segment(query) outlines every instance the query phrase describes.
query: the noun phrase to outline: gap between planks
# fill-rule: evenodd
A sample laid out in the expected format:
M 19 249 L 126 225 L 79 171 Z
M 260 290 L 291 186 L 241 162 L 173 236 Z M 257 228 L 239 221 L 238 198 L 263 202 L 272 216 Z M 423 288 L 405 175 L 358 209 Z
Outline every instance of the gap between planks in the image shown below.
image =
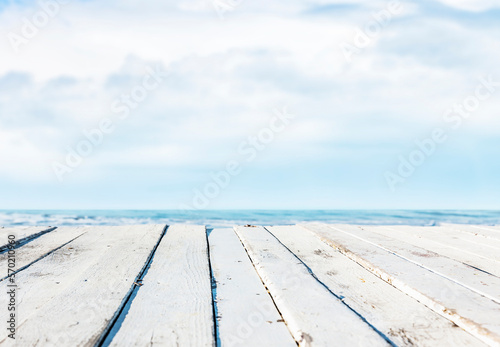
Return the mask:
M 500 312 L 500 308 L 497 303 L 462 286 L 413 263 L 405 260 L 389 251 L 383 249 L 359 236 L 353 235 L 334 226 L 317 223 L 312 223 L 305 226 L 314 232 L 325 242 L 331 245 L 373 273 L 455 323 L 462 328 L 489 345 L 496 346 L 500 345 L 500 322 L 491 321 L 491 317 L 496 317 Z
M 217 322 L 221 346 L 261 346 L 265 345 L 278 346 L 297 346 L 295 342 L 271 296 L 258 274 L 246 250 L 232 228 L 214 229 L 209 236 L 209 245 L 213 275 L 217 283 L 217 289 L 214 304 L 218 311 Z
M 359 345 L 386 346 L 390 343 L 340 300 L 331 293 L 325 286 L 312 276 L 306 266 L 302 263 L 271 234 L 262 227 L 235 227 L 235 231 L 245 247 L 257 271 L 269 290 L 276 304 L 294 337 L 300 346 L 310 346 L 313 340 L 315 345 L 327 345 L 334 341 L 342 341 L 346 345 Z
M 108 326 L 106 327 L 96 343 L 95 342 L 95 347 L 108 346 L 118 331 L 124 319 L 134 297 L 142 284 L 143 279 L 152 263 L 155 253 L 165 234 L 168 228 L 166 224 L 157 242 L 154 246 L 143 267 L 136 277 L 128 292 L 125 296 L 117 310 L 109 322 Z
M 144 285 L 138 290 L 129 310 L 116 334 L 110 343 L 111 347 L 124 345 L 133 340 L 135 345 L 147 345 L 151 344 L 170 345 L 181 345 L 212 346 L 216 343 L 213 333 L 213 309 L 210 276 L 210 270 L 208 264 L 208 249 L 205 227 L 190 225 L 175 225 L 169 227 L 155 253 L 154 259 L 143 281 Z
M 113 315 L 131 284 L 132 280 L 140 270 L 163 228 L 159 226 L 125 226 L 121 227 L 93 227 L 86 233 L 66 246 L 59 249 L 18 274 L 17 282 L 22 284 L 23 290 L 18 293 L 18 300 L 24 313 L 17 324 L 20 330 L 16 340 L 20 345 L 34 345 L 41 341 L 46 344 L 69 345 L 86 345 L 95 343 Z M 10 345 L 3 332 L 0 337 L 6 345 Z M 0 282 L 0 287 L 5 287 L 4 282 Z M 0 302 L 6 300 L 1 296 Z
M 298 226 L 274 226 L 266 228 L 309 267 L 314 273 L 332 292 L 341 297 L 343 301 L 359 313 L 372 325 L 378 330 L 382 332 L 398 345 L 414 345 L 430 347 L 438 345 L 469 346 L 485 346 L 485 344 L 448 320 L 386 282 L 319 239 L 313 232 Z
M 0 231 L 4 234 L 6 238 L 11 235 L 15 236 L 15 243 L 14 248 L 16 249 L 21 247 L 35 239 L 45 234 L 57 229 L 57 227 L 20 227 L 18 228 L 1 228 Z M 7 243 L 0 246 L 0 255 L 8 251 L 10 245 L 7 239 Z

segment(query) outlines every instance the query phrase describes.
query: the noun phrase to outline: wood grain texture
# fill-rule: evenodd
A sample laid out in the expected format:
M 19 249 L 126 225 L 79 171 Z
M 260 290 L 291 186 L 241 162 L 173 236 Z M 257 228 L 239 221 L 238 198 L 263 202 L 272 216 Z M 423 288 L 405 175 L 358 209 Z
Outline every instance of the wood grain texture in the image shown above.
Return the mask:
M 461 262 L 441 255 L 423 248 L 407 243 L 404 239 L 400 237 L 403 227 L 395 229 L 380 228 L 376 229 L 368 226 L 342 225 L 335 225 L 336 228 L 341 230 L 391 252 L 417 265 L 429 270 L 461 285 L 500 304 L 500 278 L 478 270 L 466 265 Z M 436 230 L 429 236 L 435 239 L 440 232 Z M 470 245 L 466 242 L 462 242 L 463 247 Z
M 440 237 L 434 236 L 444 231 L 448 233 L 453 229 L 446 229 L 438 227 L 429 227 L 425 228 L 421 227 L 396 226 L 363 226 L 363 229 L 390 237 L 396 240 L 413 245 L 463 263 L 471 268 L 492 274 L 500 278 L 500 263 L 496 261 L 470 251 L 468 247 L 471 241 L 463 238 L 459 244 L 454 244 Z M 495 294 L 500 295 L 497 290 Z M 448 237 L 453 237 L 453 234 Z
M 152 345 L 173 346 L 213 346 L 215 342 L 213 331 L 213 314 L 210 271 L 208 257 L 208 250 L 205 227 L 199 226 L 180 225 L 169 227 L 154 255 L 153 261 L 118 331 L 111 342 L 111 346 L 148 346 Z
M 342 297 L 344 302 L 362 315 L 365 319 L 399 346 L 485 346 L 485 344 L 446 319 L 373 274 L 322 241 L 308 230 L 298 226 L 276 226 L 266 228 L 272 233 L 289 249 L 298 256 L 331 291 Z
M 70 346 L 90 346 L 94 344 L 119 306 L 124 296 L 130 288 L 135 277 L 142 267 L 162 232 L 164 226 L 127 226 L 123 227 L 93 227 L 80 237 L 19 273 L 16 280 L 20 288 L 18 294 L 18 335 L 16 341 L 18 345 L 26 346 L 45 345 Z M 9 346 L 13 341 L 5 339 L 6 334 L 3 330 L 0 334 L 0 344 Z M 0 290 L 4 293 L 6 280 L 0 283 Z M 0 301 L 3 307 L 5 298 L 1 296 Z
M 17 249 L 15 258 L 16 264 L 15 268 L 19 271 L 30 264 L 37 261 L 56 249 L 87 232 L 91 228 L 87 227 L 62 227 L 41 236 L 37 238 Z M 6 269 L 8 261 L 8 252 L 0 254 L 0 269 Z
M 214 229 L 209 236 L 210 252 L 212 271 L 216 281 L 217 288 L 216 293 L 219 338 L 222 346 L 296 346 L 295 342 L 283 321 L 273 302 L 251 262 L 244 248 L 233 229 Z
M 215 290 L 219 318 L 218 337 L 222 346 L 294 346 L 297 340 L 301 346 L 364 345 L 386 345 L 383 335 L 399 346 L 500 346 L 500 260 L 500 227 L 445 225 L 438 227 L 382 226 L 363 227 L 315 224 L 307 224 L 305 229 L 300 226 L 268 227 L 242 227 L 214 230 L 210 236 L 208 249 L 205 228 L 200 226 L 172 226 L 158 244 L 164 226 L 80 227 L 63 227 L 44 233 L 46 227 L 0 228 L 0 237 L 16 234 L 16 240 L 30 241 L 16 248 L 16 268 L 25 268 L 16 274 L 17 292 L 17 346 L 92 346 L 106 335 L 115 346 L 178 345 L 211 346 L 215 344 L 210 265 L 218 286 Z M 7 307 L 8 281 L 0 277 L 0 307 Z M 15 343 L 7 337 L 6 329 L 0 331 L 0 345 L 10 346 Z M 6 275 L 8 254 L 0 252 L 0 265 Z M 145 269 L 143 281 L 134 286 L 135 279 Z
M 307 228 L 313 231 L 323 240 L 362 266 L 394 286 L 450 320 L 487 344 L 494 346 L 500 345 L 500 305 L 493 301 L 439 275 L 381 248 L 370 242 L 354 236 L 335 227 L 319 224 L 306 224 Z
M 384 339 L 371 327 L 312 276 L 303 264 L 268 232 L 263 227 L 235 227 L 237 232 L 262 280 L 263 280 L 294 337 L 300 346 L 329 346 L 333 345 L 362 346 L 385 346 L 389 343 Z

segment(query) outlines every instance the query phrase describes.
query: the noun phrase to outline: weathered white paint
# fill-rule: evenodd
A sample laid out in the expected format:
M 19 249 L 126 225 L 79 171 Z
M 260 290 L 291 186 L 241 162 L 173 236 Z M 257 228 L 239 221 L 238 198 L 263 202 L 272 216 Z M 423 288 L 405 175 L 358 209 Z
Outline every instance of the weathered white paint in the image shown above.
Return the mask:
M 498 252 L 500 252 L 500 239 L 492 238 L 488 238 L 481 235 L 467 232 L 449 227 L 435 227 L 435 229 L 431 227 L 421 229 L 428 232 L 426 234 L 431 237 L 439 234 L 442 238 L 446 238 L 450 241 L 455 245 L 459 247 L 463 246 L 464 243 L 474 244 L 475 249 L 482 249 L 485 247 L 493 252 L 494 259 L 500 259 L 497 255 Z M 431 231 L 434 229 L 433 233 Z
M 169 227 L 154 255 L 153 261 L 133 301 L 120 329 L 111 342 L 111 346 L 148 346 L 153 345 L 176 346 L 213 346 L 215 342 L 213 331 L 213 314 L 210 272 L 208 258 L 208 251 L 205 227 L 199 226 L 179 225 Z
M 448 246 L 480 258 L 494 260 L 500 268 L 500 248 L 497 248 L 498 244 L 496 240 L 492 239 L 488 245 L 478 242 L 479 237 L 474 237 L 466 235 L 462 235 L 458 232 L 454 232 L 448 228 L 438 227 L 424 228 L 418 227 L 401 226 L 392 230 L 406 230 L 411 232 L 415 235 L 448 245 Z M 467 244 L 467 248 L 463 246 Z
M 451 280 L 465 287 L 491 299 L 500 304 L 500 278 L 477 270 L 460 262 L 406 242 L 398 231 L 402 228 L 392 230 L 381 228 L 376 229 L 365 226 L 343 225 L 335 225 L 334 227 L 380 247 L 393 253 L 433 272 Z
M 209 234 L 210 256 L 212 271 L 217 285 L 216 293 L 218 330 L 221 346 L 297 346 L 251 262 L 244 248 L 233 229 L 215 229 Z
M 309 273 L 307 268 L 272 235 L 261 227 L 235 227 L 237 232 L 262 280 L 263 280 L 294 337 L 300 346 L 327 346 L 336 344 L 350 346 L 385 346 L 389 344 L 357 315 L 329 291 Z
M 443 223 L 442 226 L 451 229 L 461 232 L 468 233 L 476 236 L 480 236 L 485 238 L 490 239 L 500 240 L 500 226 L 493 226 L 471 225 L 467 225 L 449 224 Z
M 461 245 L 453 245 L 445 240 L 435 240 L 434 235 L 441 232 L 442 228 L 432 227 L 422 230 L 418 227 L 394 226 L 362 226 L 365 230 L 374 232 L 389 236 L 396 240 L 402 241 L 415 246 L 420 247 L 428 251 L 437 253 L 443 256 L 447 257 L 492 274 L 500 278 L 500 265 L 498 262 L 474 253 L 467 250 L 468 242 L 464 240 Z M 497 290 L 496 294 L 500 295 Z
M 164 226 L 127 226 L 123 227 L 93 227 L 82 236 L 21 272 L 15 277 L 19 288 L 17 295 L 18 330 L 16 340 L 18 346 L 50 345 L 65 346 L 87 346 L 95 343 L 125 296 L 161 234 Z M 7 338 L 6 328 L 0 331 L 0 345 L 12 345 L 12 340 Z M 0 295 L 0 307 L 6 307 L 7 295 Z M 8 280 L 0 283 L 0 292 L 6 293 Z
M 330 290 L 342 297 L 344 302 L 364 317 L 367 321 L 392 340 L 397 346 L 485 346 L 481 341 L 459 328 L 448 320 L 373 274 L 369 271 L 325 243 L 308 230 L 298 226 L 276 226 L 266 228 L 272 233 L 288 248 L 299 257 Z
M 476 248 L 472 253 L 468 246 L 472 244 L 490 249 L 497 247 L 497 227 L 461 226 L 422 229 L 427 233 L 443 233 L 437 241 L 433 235 L 413 235 L 413 229 L 399 226 L 392 228 L 373 227 L 379 236 L 342 231 L 316 224 L 314 237 L 306 230 L 296 227 L 270 228 L 292 252 L 305 262 L 314 273 L 335 295 L 318 282 L 301 262 L 263 228 L 238 228 L 240 238 L 245 242 L 253 263 L 246 256 L 240 242 L 227 230 L 213 234 L 212 255 L 213 269 L 219 283 L 218 291 L 221 315 L 220 336 L 224 345 L 232 345 L 225 340 L 223 331 L 240 318 L 245 322 L 249 309 L 243 304 L 253 301 L 246 296 L 264 289 L 253 269 L 254 265 L 268 288 L 294 337 L 304 345 L 332 345 L 385 344 L 384 340 L 339 300 L 338 296 L 367 321 L 399 345 L 478 345 L 478 341 L 458 328 L 451 328 L 444 316 L 492 346 L 500 346 L 500 305 L 468 288 L 479 274 L 463 272 L 451 259 L 494 273 L 493 262 Z M 129 292 L 133 282 L 159 239 L 163 226 L 60 228 L 45 234 L 16 249 L 16 265 L 32 264 L 17 275 L 17 345 L 44 345 L 71 346 L 94 345 Z M 206 237 L 204 227 L 174 227 L 167 233 L 144 280 L 115 328 L 119 329 L 113 343 L 121 345 L 148 345 L 152 342 L 165 345 L 214 345 L 213 322 Z M 259 337 L 250 337 L 248 345 L 264 345 L 273 338 L 272 346 L 283 340 L 265 330 L 261 342 L 251 343 Z M 34 235 L 45 228 L 15 228 L 17 239 Z M 0 332 L 0 345 L 11 346 L 13 342 L 5 339 L 7 330 Z M 440 253 L 439 261 L 420 255 L 410 254 L 416 250 L 421 254 Z M 258 327 L 259 316 L 249 316 L 249 325 Z M 0 295 L 0 307 L 7 307 L 8 295 Z M 7 293 L 7 280 L 0 282 L 0 292 Z M 262 316 L 274 319 L 278 313 L 272 310 Z M 11 231 L 5 228 L 0 230 L 0 237 Z M 0 267 L 5 266 L 5 259 L 0 254 Z M 284 332 L 284 323 L 273 325 Z M 450 237 L 457 237 L 452 245 L 446 240 Z M 230 263 L 232 257 L 242 260 Z M 57 250 L 67 240 L 71 242 Z M 42 259 L 50 250 L 56 250 Z M 387 237 L 398 241 L 388 242 Z
M 313 231 L 326 242 L 334 247 L 367 269 L 437 312 L 441 314 L 486 343 L 495 346 L 500 346 L 500 320 L 492 320 L 492 317 L 500 317 L 500 305 L 493 301 L 441 276 L 415 264 L 358 237 L 354 236 L 335 227 L 316 223 L 304 225 L 309 229 Z
M 18 270 L 31 263 L 36 261 L 66 243 L 82 235 L 90 229 L 90 227 L 62 227 L 41 236 L 15 250 L 15 269 Z M 9 256 L 7 252 L 0 254 L 0 269 L 7 269 Z M 3 275 L 0 279 L 4 277 Z
M 19 243 L 28 240 L 37 236 L 48 230 L 55 229 L 51 227 L 23 226 L 25 227 L 0 227 L 0 251 L 6 250 L 5 249 L 9 243 L 8 235 L 11 235 L 15 236 L 15 241 Z

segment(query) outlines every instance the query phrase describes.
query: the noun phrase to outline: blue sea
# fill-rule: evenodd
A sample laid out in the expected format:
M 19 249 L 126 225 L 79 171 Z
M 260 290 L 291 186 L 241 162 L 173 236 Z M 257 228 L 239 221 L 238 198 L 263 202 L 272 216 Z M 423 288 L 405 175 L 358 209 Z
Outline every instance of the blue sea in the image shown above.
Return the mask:
M 464 210 L 322 210 L 204 210 L 192 211 L 170 210 L 29 210 L 0 210 L 0 226 L 68 226 L 91 225 L 122 225 L 145 224 L 175 224 L 184 223 L 205 225 L 210 228 L 249 224 L 256 225 L 285 225 L 306 222 L 345 223 L 367 225 L 413 225 L 430 226 L 445 223 L 495 225 L 500 225 L 500 211 Z

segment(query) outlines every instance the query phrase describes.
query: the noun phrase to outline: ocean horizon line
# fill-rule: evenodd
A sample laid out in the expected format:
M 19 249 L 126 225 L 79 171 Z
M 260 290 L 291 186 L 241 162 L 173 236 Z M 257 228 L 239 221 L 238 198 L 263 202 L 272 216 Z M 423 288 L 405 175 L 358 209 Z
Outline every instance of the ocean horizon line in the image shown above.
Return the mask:
M 6 210 L 0 209 L 0 225 L 5 227 L 14 226 L 27 226 L 40 225 L 63 226 L 106 225 L 159 224 L 200 224 L 209 227 L 229 227 L 235 225 L 253 224 L 258 225 L 283 225 L 312 222 L 369 225 L 409 225 L 432 226 L 444 223 L 461 224 L 494 225 L 500 225 L 500 210 L 446 210 L 442 209 L 428 210 L 407 210 L 403 209 L 393 210 L 346 210 L 285 210 L 254 209 L 238 210 L 164 210 L 104 209 L 28 210 Z

